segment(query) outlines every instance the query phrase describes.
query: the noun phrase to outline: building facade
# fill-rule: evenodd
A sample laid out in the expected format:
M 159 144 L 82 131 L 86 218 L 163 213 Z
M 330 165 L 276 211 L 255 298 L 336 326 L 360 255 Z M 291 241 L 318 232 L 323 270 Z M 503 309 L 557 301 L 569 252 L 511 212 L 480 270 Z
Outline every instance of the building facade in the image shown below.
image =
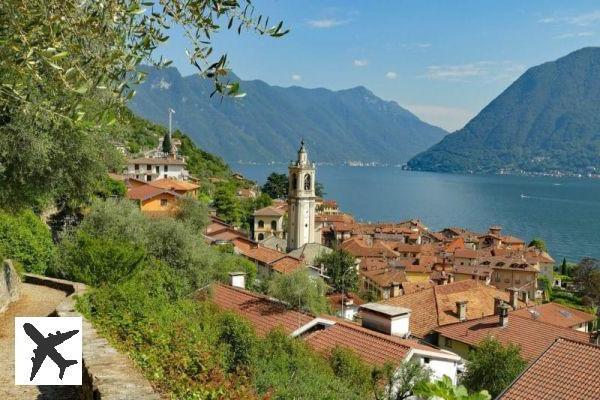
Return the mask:
M 308 243 L 315 243 L 315 213 L 316 209 L 315 182 L 315 167 L 314 163 L 310 163 L 308 157 L 304 142 L 302 141 L 296 162 L 289 165 L 289 179 L 288 209 L 289 215 L 287 241 L 287 250 L 290 251 L 297 249 Z

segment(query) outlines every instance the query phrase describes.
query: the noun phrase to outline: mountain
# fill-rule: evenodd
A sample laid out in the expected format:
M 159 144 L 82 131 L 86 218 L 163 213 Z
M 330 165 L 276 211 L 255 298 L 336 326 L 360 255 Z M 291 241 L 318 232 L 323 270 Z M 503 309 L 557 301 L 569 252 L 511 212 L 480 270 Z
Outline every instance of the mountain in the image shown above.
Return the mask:
M 467 124 L 464 128 L 446 136 L 442 141 L 409 161 L 409 169 L 445 172 L 498 172 L 502 169 L 509 172 L 550 172 L 557 171 L 578 173 L 600 169 L 600 47 L 581 49 L 553 62 L 548 62 L 529 69 Z
M 148 69 L 148 79 L 136 88 L 137 94 L 128 106 L 138 115 L 163 125 L 168 125 L 168 108 L 174 108 L 173 126 L 191 135 L 199 146 L 230 161 L 266 162 L 271 161 L 287 162 L 293 157 L 302 138 L 307 144 L 312 160 L 339 163 L 351 160 L 396 164 L 403 164 L 411 157 L 438 142 L 447 132 L 424 122 L 394 102 L 382 100 L 363 87 L 334 91 L 321 88 L 309 89 L 295 86 L 287 88 L 272 86 L 260 80 L 240 81 L 241 90 L 247 94 L 244 98 L 208 98 L 213 89 L 212 82 L 194 75 L 182 77 L 176 68 Z M 239 79 L 232 74 L 232 79 Z

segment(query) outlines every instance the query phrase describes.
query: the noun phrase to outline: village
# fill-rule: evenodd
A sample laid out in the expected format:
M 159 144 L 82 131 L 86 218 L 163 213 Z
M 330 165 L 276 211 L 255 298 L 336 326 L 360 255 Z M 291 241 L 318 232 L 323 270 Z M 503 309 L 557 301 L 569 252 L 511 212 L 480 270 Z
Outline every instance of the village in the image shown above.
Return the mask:
M 547 286 L 562 287 L 555 271 L 556 262 L 545 250 L 503 231 L 501 226 L 490 226 L 487 232 L 476 232 L 460 227 L 449 227 L 433 232 L 419 219 L 386 223 L 360 223 L 339 208 L 337 201 L 315 196 L 316 166 L 310 160 L 308 150 L 302 141 L 294 162 L 289 165 L 287 198 L 274 199 L 271 205 L 255 210 L 250 233 L 227 223 L 213 210 L 201 239 L 214 246 L 229 246 L 233 252 L 252 262 L 257 268 L 257 281 L 306 269 L 314 279 L 331 280 L 323 257 L 336 251 L 351 255 L 354 264 L 344 273 L 356 275 L 358 287 L 353 290 L 337 285 L 328 289 L 327 297 L 332 314 L 316 315 L 248 288 L 244 272 L 232 272 L 228 283 L 214 283 L 211 288 L 211 299 L 218 307 L 238 313 L 250 321 L 260 336 L 280 327 L 291 337 L 300 338 L 316 351 L 326 353 L 340 346 L 349 348 L 368 364 L 413 360 L 429 368 L 437 380 L 447 375 L 455 385 L 464 371 L 464 359 L 486 338 L 493 337 L 503 345 L 518 345 L 523 359 L 531 366 L 498 398 L 507 399 L 525 399 L 535 381 L 535 393 L 557 391 L 553 384 L 545 388 L 539 384 L 554 377 L 559 364 L 552 364 L 559 357 L 563 374 L 592 368 L 596 358 L 580 354 L 598 354 L 597 316 L 549 300 Z M 196 197 L 200 185 L 185 169 L 185 159 L 177 154 L 178 141 L 174 140 L 171 152 L 164 153 L 161 145 L 141 158 L 131 158 L 123 175 L 111 175 L 127 184 L 127 198 L 137 201 L 142 212 L 150 216 L 164 216 L 174 213 L 181 196 Z M 260 187 L 238 192 L 237 196 L 258 197 Z M 198 293 L 204 299 L 208 293 Z

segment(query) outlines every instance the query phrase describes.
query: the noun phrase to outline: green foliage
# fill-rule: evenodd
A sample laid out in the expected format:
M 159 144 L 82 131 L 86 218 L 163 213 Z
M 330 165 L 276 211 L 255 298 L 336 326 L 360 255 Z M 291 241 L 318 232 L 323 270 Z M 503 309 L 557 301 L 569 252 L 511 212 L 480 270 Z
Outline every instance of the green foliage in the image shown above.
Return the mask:
M 202 232 L 208 224 L 208 208 L 205 203 L 184 195 L 177 201 L 177 208 L 176 219 L 180 220 L 190 225 L 195 232 Z
M 95 195 L 105 199 L 109 197 L 117 197 L 121 198 L 125 197 L 127 189 L 124 182 L 115 180 L 107 176 L 105 176 L 99 183 L 98 187 L 95 192 Z
M 29 210 L 25 210 L 17 213 L 12 213 L 0 211 L 0 254 L 4 257 L 12 259 L 23 265 L 25 271 L 34 273 L 43 274 L 53 263 L 55 259 L 55 251 L 50 231 L 48 227 L 43 223 L 39 217 Z
M 429 400 L 437 400 L 441 399 L 446 400 L 491 400 L 492 397 L 487 390 L 483 390 L 476 393 L 470 394 L 464 386 L 454 386 L 450 378 L 445 375 L 441 380 L 437 380 L 433 382 L 421 382 L 415 386 L 414 393 L 421 398 Z
M 582 259 L 578 265 L 573 269 L 573 280 L 581 289 L 580 296 L 587 298 L 588 305 L 592 305 L 596 306 L 600 305 L 600 260 L 586 257 Z
M 408 164 L 410 169 L 444 172 L 468 172 L 495 173 L 502 169 L 508 172 L 545 172 L 560 171 L 585 174 L 591 170 L 600 170 L 600 137 L 597 133 L 600 127 L 600 118 L 594 105 L 598 102 L 599 84 L 599 73 L 595 66 L 600 59 L 600 48 L 588 47 L 574 52 L 553 62 L 549 62 L 528 70 L 487 106 L 463 128 L 445 137 L 442 141 L 410 160 Z
M 480 342 L 475 350 L 470 351 L 466 364 L 466 370 L 460 382 L 470 391 L 475 391 L 488 390 L 492 397 L 496 397 L 523 371 L 527 364 L 521 356 L 519 347 L 511 344 L 506 347 L 499 343 L 496 339 L 488 337 Z
M 286 302 L 293 308 L 309 312 L 318 315 L 328 311 L 328 303 L 325 296 L 326 290 L 326 286 L 322 279 L 318 277 L 313 277 L 305 268 L 301 268 L 290 274 L 278 274 L 274 275 L 269 283 L 268 290 L 269 295 Z
M 547 252 L 547 248 L 546 244 L 544 240 L 540 238 L 534 238 L 528 245 L 528 247 L 534 247 L 541 251 Z
M 329 277 L 328 282 L 333 288 L 335 292 L 354 292 L 358 291 L 359 281 L 355 257 L 348 252 L 342 249 L 336 249 L 330 253 L 322 255 L 316 259 L 315 264 L 318 265 L 323 264 L 326 269 L 326 275 Z
M 344 380 L 354 382 L 362 387 L 365 392 L 371 389 L 369 385 L 371 378 L 371 369 L 365 365 L 362 361 L 352 350 L 337 346 L 332 351 L 329 358 L 329 362 L 334 373 L 338 377 Z
M 386 363 L 383 367 L 374 369 L 371 375 L 371 382 L 373 389 L 375 400 L 404 400 L 411 397 L 416 386 L 429 381 L 431 378 L 431 371 L 417 362 L 411 361 L 403 361 L 399 366 L 391 363 Z
M 564 276 L 568 275 L 568 267 L 567 263 L 566 258 L 563 258 L 563 260 L 561 264 L 560 270 L 560 274 Z
M 178 131 L 176 131 L 173 136 L 181 141 L 181 145 L 178 153 L 186 158 L 186 167 L 191 174 L 199 178 L 217 177 L 222 178 L 229 178 L 231 175 L 231 171 L 228 165 L 219 157 L 198 148 L 190 137 Z
M 286 199 L 288 195 L 288 187 L 289 189 L 288 179 L 287 175 L 274 172 L 268 176 L 266 181 L 262 188 L 262 192 L 266 194 L 271 198 L 276 199 Z
M 172 152 L 173 148 L 173 147 L 171 139 L 171 135 L 167 132 L 163 137 L 162 147 L 162 151 L 165 153 L 169 154 Z
M 235 188 L 233 185 L 228 184 L 226 185 L 220 185 L 216 191 L 214 197 L 213 205 L 217 211 L 218 216 L 228 223 L 232 224 L 236 226 L 240 226 L 243 220 L 244 212 L 240 201 L 236 195 Z
M 315 184 L 315 195 L 322 198 L 326 195 L 325 189 L 323 184 L 322 183 L 317 181 Z

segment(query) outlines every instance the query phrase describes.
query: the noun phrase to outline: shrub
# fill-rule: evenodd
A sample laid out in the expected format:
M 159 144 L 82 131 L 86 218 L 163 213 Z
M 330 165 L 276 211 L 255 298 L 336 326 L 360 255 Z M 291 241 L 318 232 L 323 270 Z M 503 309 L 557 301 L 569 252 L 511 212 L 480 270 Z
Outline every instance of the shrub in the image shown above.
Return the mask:
M 10 258 L 21 263 L 27 272 L 42 274 L 51 266 L 55 259 L 55 250 L 51 235 L 49 228 L 45 225 L 39 217 L 29 210 L 25 210 L 14 214 L 6 212 L 0 211 L 0 254 L 7 258 Z
M 318 314 L 324 313 L 328 311 L 328 303 L 325 296 L 326 286 L 323 280 L 319 277 L 313 277 L 306 269 L 302 268 L 290 274 L 275 274 L 269 283 L 268 290 L 268 294 L 287 303 L 294 308 Z

